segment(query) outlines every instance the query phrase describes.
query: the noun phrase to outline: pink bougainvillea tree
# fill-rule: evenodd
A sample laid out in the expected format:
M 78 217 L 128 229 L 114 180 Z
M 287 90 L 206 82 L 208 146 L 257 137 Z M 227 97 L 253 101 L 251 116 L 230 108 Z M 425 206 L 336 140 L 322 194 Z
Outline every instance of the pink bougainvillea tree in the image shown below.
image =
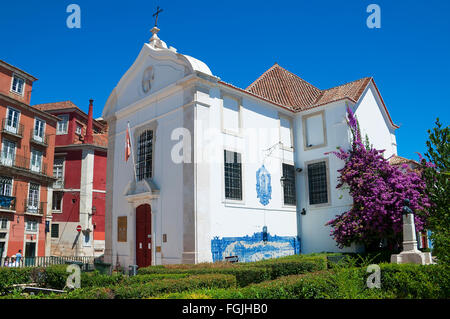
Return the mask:
M 425 193 L 426 184 L 419 174 L 413 171 L 406 164 L 400 168 L 392 165 L 383 156 L 384 150 L 377 150 L 362 141 L 357 120 L 351 109 L 347 108 L 349 126 L 353 135 L 351 149 L 347 150 L 340 149 L 332 153 L 345 162 L 344 167 L 337 171 L 340 173 L 337 188 L 347 188 L 354 201 L 351 209 L 338 216 L 326 224 L 332 227 L 331 235 L 336 241 L 339 247 L 349 246 L 353 243 L 364 244 L 368 250 L 376 249 L 383 240 L 391 247 L 396 247 L 402 240 L 402 210 L 405 198 L 410 200 L 410 207 L 415 213 L 415 223 L 417 232 L 424 229 L 427 216 L 426 208 L 430 206 L 429 200 Z

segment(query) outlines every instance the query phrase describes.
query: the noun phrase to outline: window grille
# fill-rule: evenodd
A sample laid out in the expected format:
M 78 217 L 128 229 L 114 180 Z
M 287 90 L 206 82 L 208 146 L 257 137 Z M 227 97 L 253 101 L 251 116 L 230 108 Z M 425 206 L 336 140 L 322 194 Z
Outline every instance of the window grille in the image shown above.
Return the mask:
M 286 164 L 282 163 L 283 169 L 283 173 L 284 181 L 283 186 L 284 204 L 289 205 L 296 205 L 296 199 L 295 178 L 295 169 L 293 165 Z
M 308 177 L 309 195 L 309 199 L 310 205 L 328 203 L 327 175 L 326 161 L 312 164 L 308 164 Z
M 225 149 L 224 153 L 225 183 L 225 198 L 228 199 L 238 200 L 242 200 L 242 173 L 241 154 L 234 152 L 226 151 Z
M 144 132 L 139 136 L 138 144 L 137 169 L 137 180 L 141 180 L 145 178 L 152 178 L 152 167 L 153 135 L 153 131 L 148 130 Z

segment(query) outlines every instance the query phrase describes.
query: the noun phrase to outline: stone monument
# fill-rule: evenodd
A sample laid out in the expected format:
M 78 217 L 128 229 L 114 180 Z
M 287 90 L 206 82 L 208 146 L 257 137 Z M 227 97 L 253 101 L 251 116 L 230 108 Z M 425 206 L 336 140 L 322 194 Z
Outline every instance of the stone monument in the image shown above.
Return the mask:
M 431 254 L 430 252 L 424 253 L 418 250 L 417 246 L 416 233 L 414 219 L 414 214 L 409 206 L 410 202 L 409 199 L 405 199 L 404 206 L 402 210 L 403 216 L 403 251 L 399 254 L 391 255 L 391 263 L 399 263 L 397 264 L 410 263 L 421 264 L 423 265 L 432 263 Z

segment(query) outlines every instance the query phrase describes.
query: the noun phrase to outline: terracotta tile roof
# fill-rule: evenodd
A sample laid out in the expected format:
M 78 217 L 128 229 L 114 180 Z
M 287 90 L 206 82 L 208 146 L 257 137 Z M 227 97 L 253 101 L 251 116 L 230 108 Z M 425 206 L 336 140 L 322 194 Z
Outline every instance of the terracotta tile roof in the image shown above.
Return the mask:
M 361 79 L 341 85 L 336 87 L 321 91 L 321 93 L 317 99 L 314 104 L 309 107 L 310 108 L 326 104 L 346 98 L 351 100 L 356 103 L 359 99 L 372 78 L 366 77 Z
M 71 101 L 63 101 L 61 102 L 56 102 L 40 104 L 33 105 L 33 107 L 45 112 L 52 113 L 52 111 L 56 111 L 68 109 L 75 109 L 86 118 L 89 116 Z M 104 120 L 98 121 L 94 119 L 94 123 L 98 128 L 98 126 L 102 127 L 102 131 L 107 129 L 107 124 Z
M 413 160 L 402 157 L 397 155 L 394 155 L 389 158 L 389 162 L 391 165 L 395 165 L 410 164 L 420 165 L 418 162 Z
M 287 106 L 296 111 L 301 111 L 347 98 L 357 103 L 357 101 L 372 78 L 367 77 L 326 90 L 321 90 L 300 78 L 296 75 L 288 71 L 277 64 L 265 72 L 245 90 L 274 102 Z
M 275 63 L 272 67 L 265 72 L 255 81 L 244 90 L 251 94 L 287 108 L 295 112 L 303 111 L 344 99 L 349 99 L 355 103 L 359 100 L 367 86 L 372 83 L 381 98 L 379 91 L 372 77 L 367 77 L 325 90 L 321 90 Z M 395 128 L 399 128 L 393 122 L 382 98 L 380 99 L 391 123 Z
M 69 101 L 64 101 L 60 102 L 49 103 L 41 104 L 37 104 L 32 106 L 42 111 L 49 111 L 66 109 L 70 109 L 74 108 L 79 110 L 84 113 L 83 111 L 76 106 L 73 102 Z
M 252 93 L 265 98 L 278 104 L 284 105 L 294 110 L 302 110 L 314 104 L 321 92 L 319 89 L 275 63 L 272 67 L 262 74 L 259 78 L 246 88 L 246 90 Z

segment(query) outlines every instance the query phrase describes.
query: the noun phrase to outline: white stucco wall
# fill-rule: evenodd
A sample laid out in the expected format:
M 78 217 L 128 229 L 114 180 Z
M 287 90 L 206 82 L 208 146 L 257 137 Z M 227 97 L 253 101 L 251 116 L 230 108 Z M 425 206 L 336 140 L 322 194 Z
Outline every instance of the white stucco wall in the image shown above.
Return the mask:
M 395 130 L 389 124 L 389 120 L 381 101 L 372 83 L 366 89 L 358 104 L 355 107 L 355 115 L 359 122 L 363 140 L 367 134 L 369 141 L 373 146 L 375 148 L 381 150 L 385 149 L 384 157 L 387 158 L 397 154 L 397 148 L 395 136 Z
M 197 122 L 201 128 L 197 134 L 204 134 L 209 131 L 203 141 L 198 147 L 198 154 L 207 154 L 212 158 L 209 163 L 205 163 L 198 166 L 197 174 L 199 179 L 207 178 L 207 182 L 198 185 L 197 191 L 198 211 L 203 213 L 197 218 L 198 226 L 199 261 L 212 261 L 211 248 L 211 240 L 215 237 L 236 237 L 251 236 L 262 231 L 263 226 L 267 226 L 270 235 L 297 237 L 297 215 L 295 206 L 287 206 L 283 204 L 283 194 L 280 180 L 282 173 L 282 162 L 293 165 L 293 151 L 281 150 L 277 145 L 281 138 L 279 114 L 280 109 L 260 102 L 234 90 L 230 90 L 223 88 L 211 88 L 208 95 L 201 95 L 203 103 L 208 104 L 208 108 L 198 108 Z M 243 195 L 242 201 L 225 200 L 224 179 L 224 149 L 240 153 L 242 157 L 242 173 Z M 241 129 L 239 134 L 225 133 L 222 129 L 224 118 L 221 108 L 223 104 L 222 96 L 227 94 L 235 97 L 241 101 L 240 114 Z M 262 205 L 257 197 L 256 186 L 256 173 L 263 163 L 271 175 L 272 197 L 267 206 Z M 275 145 L 274 151 L 267 158 L 264 151 Z M 291 112 L 282 113 L 289 117 L 294 117 Z

